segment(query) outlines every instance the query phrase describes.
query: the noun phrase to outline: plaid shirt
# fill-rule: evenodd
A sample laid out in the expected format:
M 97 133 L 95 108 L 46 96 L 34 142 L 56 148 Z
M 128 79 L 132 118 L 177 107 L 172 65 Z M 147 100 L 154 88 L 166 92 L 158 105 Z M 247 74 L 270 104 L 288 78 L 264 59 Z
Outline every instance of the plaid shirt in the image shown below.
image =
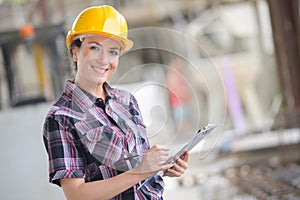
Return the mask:
M 44 124 L 43 137 L 44 142 L 49 158 L 49 181 L 60 186 L 60 179 L 65 178 L 83 178 L 88 182 L 110 178 L 130 169 L 136 166 L 139 160 L 119 162 L 123 158 L 133 155 L 142 155 L 149 147 L 146 131 L 136 99 L 129 93 L 118 89 L 112 88 L 106 83 L 103 84 L 107 94 L 106 104 L 103 107 L 99 106 L 99 99 L 76 86 L 73 81 L 67 81 L 65 87 L 64 91 L 56 103 L 50 108 Z M 164 186 L 162 178 L 157 175 L 139 190 L 137 190 L 138 184 L 113 198 L 117 200 L 130 199 L 160 199 L 162 195 Z

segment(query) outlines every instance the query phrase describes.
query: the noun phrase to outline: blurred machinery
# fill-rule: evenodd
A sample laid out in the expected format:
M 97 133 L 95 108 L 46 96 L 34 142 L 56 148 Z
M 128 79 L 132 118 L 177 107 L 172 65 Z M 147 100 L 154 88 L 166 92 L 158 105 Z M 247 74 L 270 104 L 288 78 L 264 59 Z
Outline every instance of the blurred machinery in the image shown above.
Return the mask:
M 3 102 L 0 103 L 0 107 L 11 107 L 36 103 L 51 100 L 58 96 L 63 88 L 64 81 L 67 70 L 64 69 L 66 65 L 65 60 L 66 51 L 64 43 L 65 32 L 64 34 L 65 25 L 63 17 L 65 16 L 64 4 L 60 1 L 52 1 L 51 3 L 44 0 L 36 0 L 38 1 L 26 0 L 20 1 L 8 0 L 0 3 L 0 48 L 1 50 L 0 59 L 3 66 L 1 77 L 1 89 L 0 98 Z M 55 16 L 50 10 L 56 9 Z
M 276 119 L 274 126 L 274 128 L 291 127 L 300 127 L 300 81 L 299 77 L 300 71 L 300 17 L 299 19 L 300 12 L 299 8 L 300 2 L 296 0 L 289 0 L 284 2 L 279 0 L 268 0 L 272 26 L 277 65 L 278 73 L 283 101 L 282 109 Z
M 60 44 L 56 41 L 61 37 L 64 38 L 65 33 L 64 32 L 63 24 L 59 24 L 57 25 L 52 25 L 34 28 L 28 25 L 19 30 L 3 32 L 0 33 L 0 46 L 2 54 L 6 76 L 5 76 L 9 92 L 10 106 L 16 106 L 41 102 L 49 100 L 58 95 L 62 91 L 64 82 L 64 74 L 67 74 L 64 70 L 64 57 L 58 49 Z M 31 84 L 32 91 L 25 88 L 26 82 L 24 82 L 24 78 L 37 80 L 33 87 Z M 30 69 L 33 68 L 33 74 L 30 74 Z M 47 72 L 47 66 L 49 70 Z M 30 62 L 25 62 L 29 60 Z
M 205 181 L 201 180 L 200 188 L 207 189 L 205 194 L 210 193 L 210 195 L 202 195 L 202 200 L 215 199 L 221 199 L 221 194 L 224 199 L 241 199 L 246 200 L 250 199 L 269 200 L 300 200 L 300 156 L 296 149 L 299 149 L 299 145 L 289 146 L 289 147 L 258 150 L 254 151 L 242 152 L 232 155 L 220 160 L 224 161 L 226 159 L 228 160 L 232 159 L 236 161 L 234 165 L 225 169 L 223 169 L 216 173 L 212 173 L 206 177 Z

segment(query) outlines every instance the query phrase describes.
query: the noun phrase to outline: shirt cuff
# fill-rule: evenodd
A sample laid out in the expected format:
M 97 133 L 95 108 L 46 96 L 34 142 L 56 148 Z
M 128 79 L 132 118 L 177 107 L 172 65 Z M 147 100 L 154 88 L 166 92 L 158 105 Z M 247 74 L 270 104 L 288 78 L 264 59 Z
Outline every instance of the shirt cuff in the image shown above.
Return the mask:
M 60 179 L 67 178 L 84 178 L 85 176 L 84 172 L 81 170 L 59 170 L 55 172 L 51 175 L 50 174 L 49 182 L 55 184 L 59 186 L 61 186 L 60 183 Z

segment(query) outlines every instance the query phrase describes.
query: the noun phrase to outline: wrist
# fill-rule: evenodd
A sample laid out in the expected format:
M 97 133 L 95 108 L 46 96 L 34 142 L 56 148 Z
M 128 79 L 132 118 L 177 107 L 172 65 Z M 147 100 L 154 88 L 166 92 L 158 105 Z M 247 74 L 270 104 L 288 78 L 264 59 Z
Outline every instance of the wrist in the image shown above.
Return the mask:
M 127 173 L 131 178 L 137 182 L 140 182 L 146 179 L 147 179 L 147 175 L 146 173 L 142 173 L 137 170 L 135 169 L 137 168 L 130 170 L 124 173 Z

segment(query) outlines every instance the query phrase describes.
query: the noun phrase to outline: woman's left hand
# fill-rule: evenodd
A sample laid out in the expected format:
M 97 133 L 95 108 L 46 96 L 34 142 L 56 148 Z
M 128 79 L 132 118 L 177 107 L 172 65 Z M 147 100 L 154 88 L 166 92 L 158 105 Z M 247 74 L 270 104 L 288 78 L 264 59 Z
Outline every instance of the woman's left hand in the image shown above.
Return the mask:
M 184 174 L 185 171 L 188 167 L 188 163 L 187 165 L 189 154 L 190 153 L 186 152 L 183 157 L 184 158 L 178 158 L 171 168 L 166 169 L 163 176 L 175 177 L 179 177 Z

